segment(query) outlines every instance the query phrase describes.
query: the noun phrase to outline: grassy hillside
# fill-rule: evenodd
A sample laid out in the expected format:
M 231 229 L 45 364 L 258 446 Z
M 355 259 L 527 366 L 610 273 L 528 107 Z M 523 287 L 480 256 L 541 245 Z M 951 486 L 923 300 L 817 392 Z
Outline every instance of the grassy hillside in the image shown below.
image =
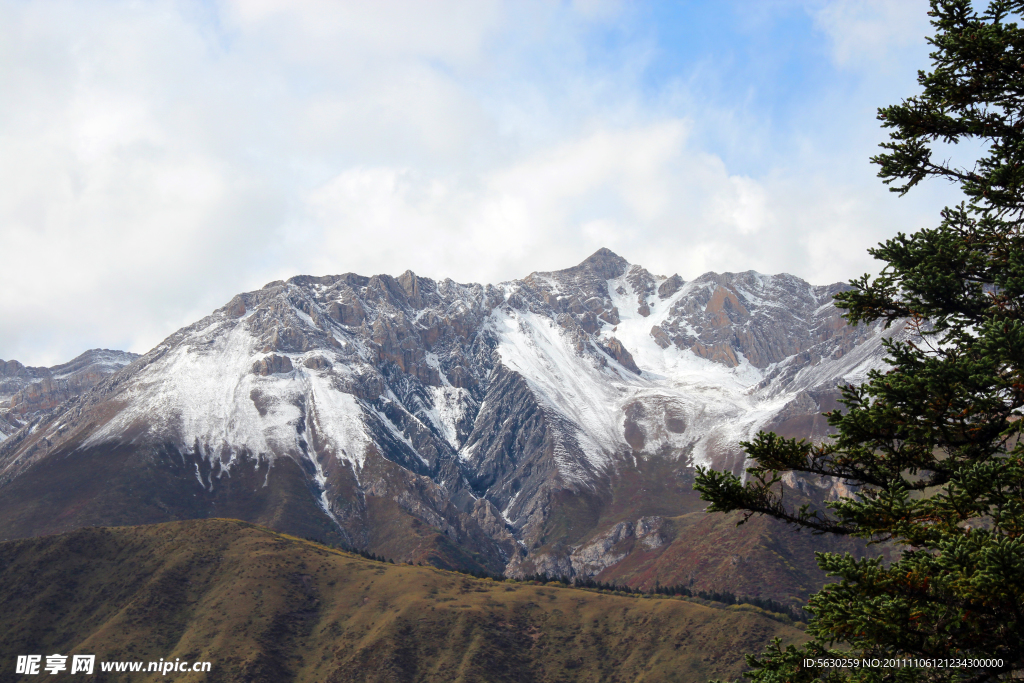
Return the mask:
M 768 639 L 800 640 L 802 633 L 750 610 L 710 608 L 680 599 L 623 597 L 580 590 L 476 579 L 429 567 L 381 564 L 237 521 L 215 519 L 133 527 L 83 529 L 64 535 L 0 543 L 0 680 L 14 680 L 16 654 L 96 654 L 98 660 L 206 660 L 214 663 L 211 673 L 168 675 L 166 681 L 705 681 L 710 677 L 733 677 L 743 669 L 742 653 L 759 650 Z M 153 680 L 154 674 L 98 674 L 89 680 Z

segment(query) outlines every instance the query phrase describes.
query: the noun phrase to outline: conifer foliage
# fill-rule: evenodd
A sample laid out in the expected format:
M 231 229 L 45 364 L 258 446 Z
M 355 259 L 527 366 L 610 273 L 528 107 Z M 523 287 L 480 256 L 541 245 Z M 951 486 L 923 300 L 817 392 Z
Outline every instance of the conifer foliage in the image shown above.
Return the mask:
M 836 299 L 851 323 L 910 320 L 920 334 L 916 341 L 888 343 L 890 370 L 874 373 L 863 386 L 842 388 L 846 410 L 827 414 L 836 435 L 825 443 L 814 444 L 763 433 L 743 446 L 754 463 L 744 478 L 702 469 L 695 484 L 712 511 L 744 511 L 745 517 L 764 513 L 818 533 L 834 533 L 889 543 L 902 551 L 897 561 L 818 553 L 818 564 L 838 579 L 810 599 L 809 644 L 784 649 L 777 643 L 760 657 L 747 657 L 756 681 L 990 681 L 1024 676 L 1024 446 L 1021 442 L 1024 383 L 1024 29 L 1019 28 L 1024 0 L 992 0 L 985 9 L 970 0 L 931 0 L 932 71 L 918 73 L 922 94 L 878 111 L 891 139 L 873 159 L 884 182 L 901 195 L 930 177 L 958 184 L 964 200 L 943 210 L 938 227 L 892 238 L 870 252 L 885 264 L 878 278 L 862 277 Z M 855 486 L 856 494 L 821 508 L 789 506 L 781 477 L 786 473 L 834 477 Z M 846 667 L 807 665 L 818 658 L 857 660 Z M 964 154 L 964 148 L 981 151 L 965 165 L 946 160 Z

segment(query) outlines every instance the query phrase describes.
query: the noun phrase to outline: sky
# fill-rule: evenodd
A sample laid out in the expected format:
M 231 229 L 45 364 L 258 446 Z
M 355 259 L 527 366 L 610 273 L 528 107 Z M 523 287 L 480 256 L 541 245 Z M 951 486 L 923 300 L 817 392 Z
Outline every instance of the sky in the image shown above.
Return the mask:
M 331 2 L 288 0 L 161 0 L 120 2 L 0 0 L 0 358 L 50 366 L 97 347 L 145 352 L 171 333 L 225 304 L 235 294 L 299 274 L 388 273 L 493 283 L 574 265 L 604 246 L 657 274 L 692 279 L 707 271 L 788 272 L 820 285 L 878 271 L 866 249 L 889 237 L 937 224 L 940 207 L 953 202 L 950 186 L 927 185 L 901 198 L 883 186 L 869 160 L 885 137 L 875 111 L 919 92 L 915 74 L 928 66 L 926 0 L 708 0 L 676 1 L 390 0 Z

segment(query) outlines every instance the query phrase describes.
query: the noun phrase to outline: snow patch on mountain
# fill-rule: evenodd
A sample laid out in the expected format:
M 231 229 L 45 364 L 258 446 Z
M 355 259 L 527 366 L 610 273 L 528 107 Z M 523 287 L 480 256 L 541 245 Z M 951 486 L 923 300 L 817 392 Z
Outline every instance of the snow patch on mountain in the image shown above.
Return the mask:
M 461 446 L 458 434 L 458 425 L 466 416 L 471 396 L 466 389 L 447 386 L 432 386 L 428 388 L 432 399 L 431 405 L 424 409 L 426 415 L 442 434 L 447 442 L 457 451 Z
M 262 381 L 250 373 L 255 341 L 240 323 L 213 323 L 197 333 L 188 342 L 170 348 L 165 355 L 146 366 L 140 373 L 127 395 L 124 409 L 101 429 L 95 432 L 82 445 L 86 447 L 117 438 L 135 425 L 143 425 L 149 431 L 179 442 L 189 449 L 198 443 L 207 453 L 218 453 L 223 446 L 230 451 L 247 450 L 255 455 L 270 455 L 285 450 L 294 443 L 294 425 L 300 418 L 300 411 L 294 404 L 280 400 L 280 393 L 274 390 L 275 400 L 269 402 L 262 417 L 251 397 L 254 391 L 262 393 L 278 382 L 273 379 Z M 222 325 L 231 327 L 226 333 L 216 334 Z
M 572 421 L 577 429 L 575 436 L 590 463 L 596 467 L 605 466 L 613 453 L 619 450 L 622 439 L 616 428 L 619 384 L 610 373 L 603 372 L 590 361 L 576 353 L 556 323 L 549 318 L 532 312 L 512 310 L 493 314 L 494 328 L 500 339 L 498 350 L 503 364 L 523 376 L 540 401 Z
M 256 341 L 240 321 L 218 321 L 195 333 L 188 342 L 173 347 L 139 373 L 119 413 L 83 443 L 83 448 L 119 438 L 134 426 L 179 444 L 185 450 L 199 449 L 206 457 L 223 459 L 229 468 L 235 454 L 247 452 L 251 456 L 270 459 L 296 452 L 297 427 L 303 419 L 302 404 L 307 405 L 318 431 L 332 444 L 335 454 L 361 469 L 371 437 L 367 434 L 358 398 L 335 388 L 330 378 L 301 365 L 297 356 L 290 372 L 262 376 L 252 373 L 252 364 L 266 355 L 255 350 Z
M 348 460 L 356 469 L 362 469 L 365 461 L 366 451 L 372 442 L 363 420 L 363 412 L 358 400 L 354 395 L 337 390 L 329 379 L 316 372 L 304 372 L 303 375 L 308 384 L 311 400 L 310 412 L 314 419 L 317 431 L 329 440 L 334 447 L 336 456 Z
M 630 351 L 634 360 L 648 378 L 672 381 L 680 386 L 691 385 L 733 389 L 739 391 L 747 389 L 763 379 L 762 372 L 742 358 L 739 367 L 731 368 L 699 356 L 688 349 L 680 349 L 673 345 L 663 349 L 654 340 L 651 328 L 663 324 L 669 317 L 675 304 L 692 293 L 695 288 L 703 285 L 690 281 L 668 299 L 650 304 L 651 314 L 645 317 L 638 312 L 637 295 L 627 275 L 607 281 L 609 295 L 618 311 L 620 322 L 606 333 L 616 337 Z

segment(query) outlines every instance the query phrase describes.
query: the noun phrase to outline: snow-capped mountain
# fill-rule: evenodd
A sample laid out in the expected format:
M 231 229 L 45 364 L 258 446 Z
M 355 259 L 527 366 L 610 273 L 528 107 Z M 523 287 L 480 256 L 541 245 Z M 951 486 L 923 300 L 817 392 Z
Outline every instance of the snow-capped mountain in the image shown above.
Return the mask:
M 513 573 L 536 569 L 593 575 L 611 565 L 626 522 L 636 539 L 655 533 L 665 517 L 693 510 L 692 468 L 700 464 L 736 470 L 743 465 L 738 442 L 767 427 L 789 436 L 820 437 L 826 433 L 821 411 L 835 407 L 836 384 L 861 381 L 871 368 L 883 368 L 881 339 L 904 331 L 900 327 L 848 326 L 830 301 L 843 285 L 816 287 L 788 274 L 709 273 L 689 282 L 652 274 L 603 248 L 576 267 L 494 285 L 464 284 L 415 276 L 300 276 L 234 297 L 226 306 L 174 335 L 60 410 L 31 420 L 0 445 L 0 536 L 32 535 L 97 523 L 131 523 L 197 516 L 238 516 L 296 533 L 332 538 L 404 559 L 480 565 Z

